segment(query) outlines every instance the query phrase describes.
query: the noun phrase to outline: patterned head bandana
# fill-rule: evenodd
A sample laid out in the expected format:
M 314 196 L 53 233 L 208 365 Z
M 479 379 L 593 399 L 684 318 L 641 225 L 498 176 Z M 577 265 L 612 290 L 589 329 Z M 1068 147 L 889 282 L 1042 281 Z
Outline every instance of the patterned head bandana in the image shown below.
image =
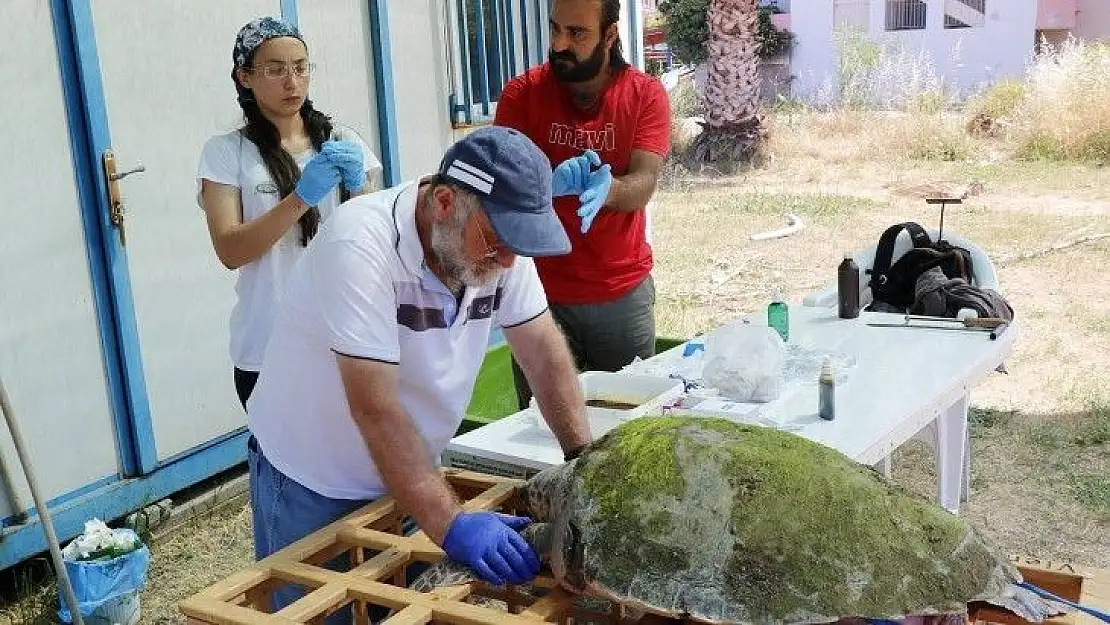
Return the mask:
M 256 49 L 266 41 L 270 39 L 282 37 L 294 37 L 304 42 L 297 28 L 289 23 L 270 17 L 263 17 L 254 20 L 242 27 L 237 35 L 233 52 L 234 69 L 239 69 L 247 65 Z

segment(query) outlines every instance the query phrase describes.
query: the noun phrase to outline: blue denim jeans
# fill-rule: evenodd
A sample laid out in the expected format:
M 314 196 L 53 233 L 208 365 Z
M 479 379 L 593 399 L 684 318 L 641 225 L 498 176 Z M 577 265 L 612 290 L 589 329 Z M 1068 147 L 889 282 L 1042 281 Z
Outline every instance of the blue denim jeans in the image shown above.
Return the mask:
M 248 441 L 249 486 L 253 525 L 255 558 L 262 559 L 367 504 L 373 500 L 349 500 L 328 498 L 305 487 L 274 468 L 263 454 L 252 435 Z M 271 609 L 275 612 L 303 597 L 304 592 L 294 585 L 276 588 L 272 594 Z M 350 624 L 353 617 L 349 605 L 328 617 L 325 621 L 328 625 Z M 349 559 L 345 554 L 327 563 L 327 568 L 340 571 L 349 569 Z M 409 567 L 407 575 L 410 581 L 427 567 L 414 565 Z M 405 535 L 416 532 L 416 525 L 409 519 L 404 525 Z M 376 621 L 386 617 L 385 611 L 373 609 L 370 616 Z

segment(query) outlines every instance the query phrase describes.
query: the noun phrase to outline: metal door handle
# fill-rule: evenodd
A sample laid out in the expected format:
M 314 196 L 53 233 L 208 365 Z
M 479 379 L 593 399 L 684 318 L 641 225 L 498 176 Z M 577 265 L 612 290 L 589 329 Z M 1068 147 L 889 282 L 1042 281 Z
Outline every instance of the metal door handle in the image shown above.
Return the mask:
M 122 179 L 132 174 L 138 173 L 145 172 L 145 166 L 139 164 L 134 168 L 130 170 L 124 172 L 116 173 L 111 173 L 109 176 L 109 180 L 114 182 Z
M 102 162 L 107 186 L 109 219 L 110 223 L 117 229 L 121 246 L 126 246 L 126 239 L 124 227 L 124 208 L 119 188 L 118 181 L 129 175 L 145 171 L 145 167 L 140 164 L 131 170 L 123 172 L 117 172 L 115 159 L 113 151 L 109 149 L 103 153 Z

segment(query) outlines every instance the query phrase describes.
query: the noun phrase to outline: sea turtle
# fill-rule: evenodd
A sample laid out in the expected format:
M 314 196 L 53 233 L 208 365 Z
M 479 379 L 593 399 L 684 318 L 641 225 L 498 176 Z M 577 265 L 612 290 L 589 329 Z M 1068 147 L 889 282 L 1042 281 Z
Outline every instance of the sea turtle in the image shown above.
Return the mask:
M 646 417 L 628 421 L 593 443 L 575 460 L 540 472 L 525 483 L 519 494 L 536 523 L 524 530 L 557 579 L 566 588 L 656 614 L 707 622 L 782 623 L 826 623 L 850 618 L 893 619 L 966 613 L 968 602 L 983 601 L 1002 606 L 1033 622 L 1058 611 L 1021 587 L 1019 571 L 969 521 L 891 483 L 870 467 L 858 464 L 836 450 L 787 432 L 714 418 Z M 414 586 L 420 589 L 477 579 L 460 565 L 446 560 L 430 569 Z

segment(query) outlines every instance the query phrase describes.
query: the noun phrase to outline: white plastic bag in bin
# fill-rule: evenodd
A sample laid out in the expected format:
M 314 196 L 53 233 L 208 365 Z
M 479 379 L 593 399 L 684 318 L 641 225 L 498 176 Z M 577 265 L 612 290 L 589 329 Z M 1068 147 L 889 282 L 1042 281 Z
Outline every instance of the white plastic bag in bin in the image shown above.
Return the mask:
M 131 529 L 112 529 L 97 518 L 85 523 L 85 532 L 70 542 L 62 552 L 63 560 L 84 622 L 89 625 L 132 625 L 139 622 L 139 592 L 145 585 L 150 559 L 149 550 Z M 72 615 L 64 601 L 60 601 L 59 618 L 66 623 L 73 623 Z
M 778 333 L 770 327 L 759 325 L 737 324 L 724 327 L 711 335 L 705 346 L 705 362 L 702 379 L 706 386 L 718 390 L 720 394 L 734 401 L 764 403 L 772 401 L 779 397 L 784 382 L 783 369 L 786 354 L 784 344 Z

